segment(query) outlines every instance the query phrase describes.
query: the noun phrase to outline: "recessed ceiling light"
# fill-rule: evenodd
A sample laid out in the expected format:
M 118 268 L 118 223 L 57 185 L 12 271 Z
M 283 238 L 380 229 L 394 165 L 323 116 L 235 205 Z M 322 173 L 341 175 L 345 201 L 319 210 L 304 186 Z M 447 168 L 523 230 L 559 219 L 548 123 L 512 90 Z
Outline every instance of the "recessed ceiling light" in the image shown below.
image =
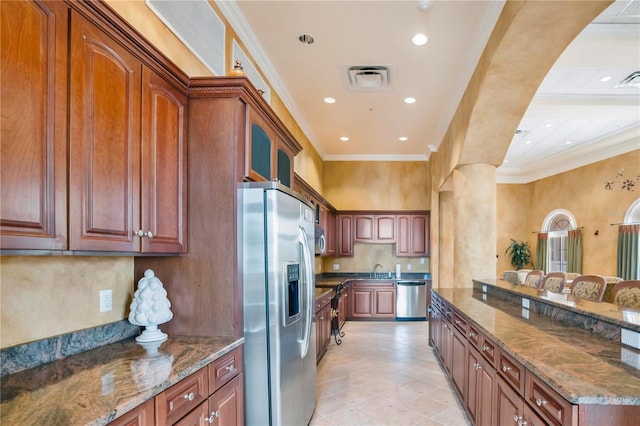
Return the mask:
M 404 137 L 399 137 L 399 141 L 404 142 L 408 140 L 408 138 L 403 136 Z
M 548 128 L 552 127 L 552 124 L 550 123 L 548 123 L 544 125 L 546 126 L 544 127 Z
M 571 145 L 572 143 L 572 141 L 566 141 L 565 144 L 567 145 Z
M 601 82 L 606 82 L 611 80 L 613 78 L 610 76 L 605 76 L 600 79 Z
M 341 139 L 339 140 L 344 141 L 349 141 L 349 137 L 343 136 L 339 138 Z
M 503 163 L 508 163 L 509 161 L 510 160 L 505 160 L 507 159 L 503 160 Z
M 408 97 L 404 99 L 404 102 L 408 104 L 412 104 L 416 102 L 416 99 L 412 97 Z
M 436 152 L 437 150 L 437 148 L 433 145 L 428 145 L 429 150 L 432 152 Z
M 325 103 L 332 104 L 336 102 L 336 99 L 331 97 L 325 97 L 324 100 Z
M 314 43 L 315 41 L 314 37 L 312 35 L 308 34 L 301 34 L 298 38 L 299 41 L 303 44 L 310 45 Z
M 426 35 L 422 34 L 415 34 L 412 39 L 412 43 L 417 46 L 421 46 L 426 44 L 428 42 L 428 38 Z
M 533 142 L 531 140 L 527 140 L 526 142 L 525 140 L 525 144 L 530 144 Z

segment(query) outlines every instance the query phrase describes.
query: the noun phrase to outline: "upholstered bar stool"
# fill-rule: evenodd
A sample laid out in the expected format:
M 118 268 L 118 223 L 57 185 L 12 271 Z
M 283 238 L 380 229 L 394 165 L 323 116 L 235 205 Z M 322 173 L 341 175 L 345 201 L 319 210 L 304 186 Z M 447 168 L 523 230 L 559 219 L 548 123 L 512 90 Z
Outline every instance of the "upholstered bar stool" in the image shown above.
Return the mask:
M 554 293 L 562 293 L 566 282 L 566 272 L 551 272 L 545 276 L 545 277 L 540 288 Z
M 606 288 L 606 281 L 604 277 L 599 275 L 581 275 L 573 279 L 570 285 L 572 296 L 590 300 L 597 302 L 601 302 Z
M 626 280 L 615 284 L 612 289 L 613 303 L 622 307 L 626 307 L 640 310 L 640 280 Z

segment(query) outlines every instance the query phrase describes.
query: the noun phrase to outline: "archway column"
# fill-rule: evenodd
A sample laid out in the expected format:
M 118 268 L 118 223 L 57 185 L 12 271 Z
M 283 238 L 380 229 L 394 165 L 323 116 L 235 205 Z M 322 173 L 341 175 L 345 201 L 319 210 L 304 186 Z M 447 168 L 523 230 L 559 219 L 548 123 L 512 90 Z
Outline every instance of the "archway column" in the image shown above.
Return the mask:
M 496 260 L 496 167 L 488 164 L 472 164 L 460 166 L 453 171 L 453 198 L 452 203 L 454 232 L 455 236 L 453 246 L 454 267 L 453 276 L 454 280 L 453 287 L 458 288 L 473 287 L 472 278 L 495 278 Z

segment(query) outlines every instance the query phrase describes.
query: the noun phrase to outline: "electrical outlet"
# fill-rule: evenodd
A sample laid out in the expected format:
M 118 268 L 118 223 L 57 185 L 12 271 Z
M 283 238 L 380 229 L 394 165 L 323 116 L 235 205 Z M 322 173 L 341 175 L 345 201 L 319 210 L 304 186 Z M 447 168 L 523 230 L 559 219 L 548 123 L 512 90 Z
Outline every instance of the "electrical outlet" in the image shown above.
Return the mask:
M 633 347 L 640 350 L 640 333 L 632 331 L 627 329 L 621 328 L 621 343 L 625 345 Z
M 407 270 L 410 271 L 412 270 L 412 266 L 411 264 L 407 264 Z
M 106 290 L 100 290 L 100 312 L 108 312 L 112 310 L 113 308 L 112 291 L 113 290 L 110 289 Z
M 622 362 L 635 368 L 640 370 L 640 353 L 630 350 L 626 348 L 622 347 L 621 350 L 621 354 L 620 358 Z
M 425 258 L 420 258 L 419 262 L 421 263 L 419 264 L 425 264 Z
M 521 312 L 521 316 L 526 319 L 529 319 L 529 309 L 522 308 Z
M 529 309 L 530 307 L 529 299 L 523 298 L 522 299 L 522 307 L 526 309 Z
M 334 263 L 333 266 L 333 270 L 338 270 L 340 269 L 340 265 L 338 263 Z
M 486 285 L 482 285 L 482 292 L 485 293 L 487 292 L 487 287 Z

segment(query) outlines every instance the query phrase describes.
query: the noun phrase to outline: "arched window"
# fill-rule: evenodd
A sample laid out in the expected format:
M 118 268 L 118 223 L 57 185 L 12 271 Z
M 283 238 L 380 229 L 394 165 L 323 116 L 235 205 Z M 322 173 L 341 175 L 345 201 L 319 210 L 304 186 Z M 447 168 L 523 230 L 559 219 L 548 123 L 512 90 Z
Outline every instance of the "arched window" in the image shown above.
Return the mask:
M 627 279 L 636 279 L 640 278 L 640 259 L 638 259 L 640 252 L 640 238 L 638 235 L 638 224 L 640 224 L 640 197 L 631 204 L 624 217 L 624 225 L 619 227 L 618 252 L 618 260 L 617 271 L 618 275 Z
M 567 272 L 567 260 L 568 262 L 567 249 L 568 231 L 577 228 L 575 219 L 571 213 L 565 210 L 559 209 L 551 212 L 546 218 L 541 231 L 548 233 L 547 248 L 546 271 L 551 272 Z

